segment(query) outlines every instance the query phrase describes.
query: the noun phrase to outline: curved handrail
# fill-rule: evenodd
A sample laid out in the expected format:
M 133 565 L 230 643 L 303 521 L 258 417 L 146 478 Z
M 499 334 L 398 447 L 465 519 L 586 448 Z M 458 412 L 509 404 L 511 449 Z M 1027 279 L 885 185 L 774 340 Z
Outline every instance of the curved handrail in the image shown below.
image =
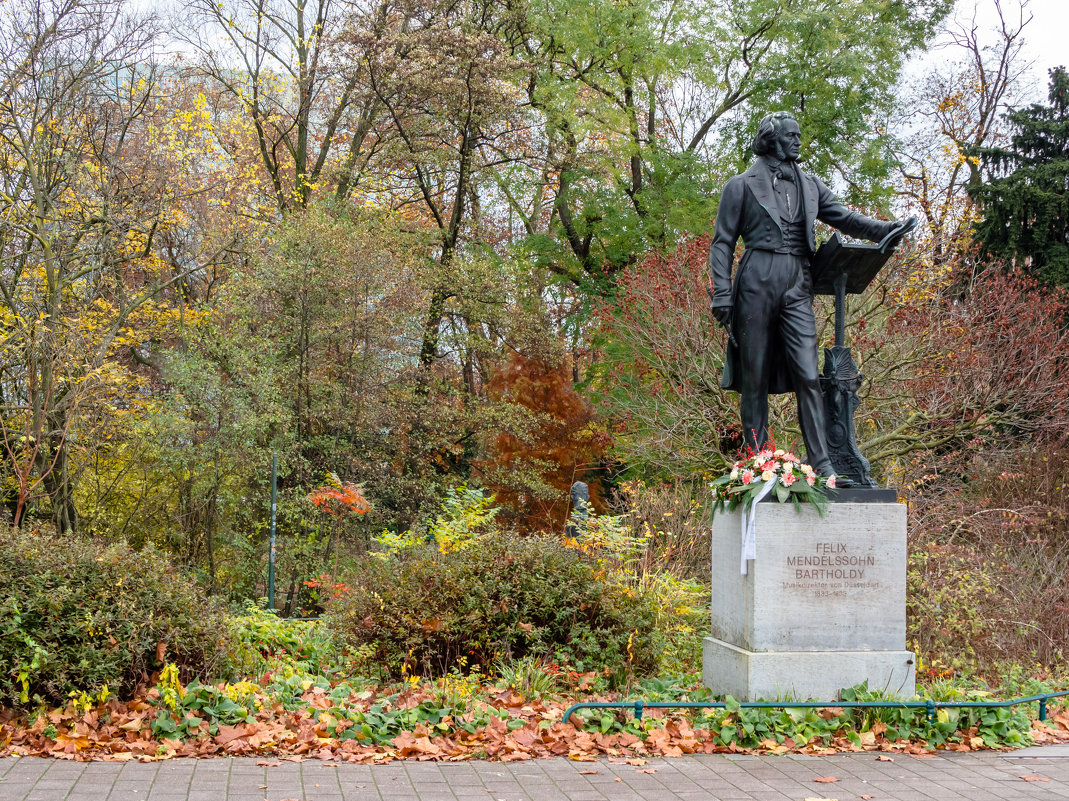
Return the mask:
M 905 701 L 776 702 L 737 702 L 739 708 L 764 709 L 784 709 L 853 708 L 857 709 L 878 708 L 925 709 L 930 722 L 934 722 L 937 709 L 954 708 L 1003 708 L 1021 704 L 1039 702 L 1039 720 L 1045 721 L 1047 717 L 1047 704 L 1049 699 L 1069 696 L 1069 690 L 1053 692 L 1001 701 Z M 636 719 L 641 719 L 645 709 L 662 708 L 696 708 L 727 709 L 727 702 L 648 702 L 639 699 L 631 701 L 609 702 L 582 702 L 574 704 L 566 710 L 563 719 L 566 723 L 577 710 L 588 708 L 633 708 Z

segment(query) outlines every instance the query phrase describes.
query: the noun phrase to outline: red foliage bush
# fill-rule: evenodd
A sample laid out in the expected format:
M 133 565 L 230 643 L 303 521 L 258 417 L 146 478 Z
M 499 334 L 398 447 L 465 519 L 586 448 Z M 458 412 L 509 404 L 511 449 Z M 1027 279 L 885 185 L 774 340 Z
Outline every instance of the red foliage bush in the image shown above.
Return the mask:
M 1069 300 L 1064 290 L 1041 285 L 1037 280 L 1018 271 L 1008 272 L 998 267 L 990 267 L 947 289 L 932 305 L 902 305 L 892 317 L 889 336 L 913 337 L 918 330 L 924 333 L 929 357 L 917 362 L 913 374 L 905 381 L 907 393 L 935 428 L 1007 435 L 1044 435 L 1063 431 L 1069 421 L 1069 331 L 1066 327 Z
M 687 238 L 672 253 L 654 253 L 618 274 L 616 295 L 597 308 L 600 357 L 592 384 L 599 405 L 614 419 L 614 443 L 625 461 L 648 475 L 689 479 L 727 466 L 742 444 L 737 397 L 719 388 L 726 340 L 724 332 L 716 326 L 710 312 L 708 259 L 709 236 Z

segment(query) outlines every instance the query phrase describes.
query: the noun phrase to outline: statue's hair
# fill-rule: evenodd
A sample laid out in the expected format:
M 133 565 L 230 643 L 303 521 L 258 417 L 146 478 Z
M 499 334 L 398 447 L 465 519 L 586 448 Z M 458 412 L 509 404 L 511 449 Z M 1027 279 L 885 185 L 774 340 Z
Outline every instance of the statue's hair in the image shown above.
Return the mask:
M 751 148 L 756 155 L 763 156 L 775 152 L 775 141 L 786 120 L 797 120 L 789 111 L 777 111 L 768 114 L 761 119 L 755 136 L 752 143 Z

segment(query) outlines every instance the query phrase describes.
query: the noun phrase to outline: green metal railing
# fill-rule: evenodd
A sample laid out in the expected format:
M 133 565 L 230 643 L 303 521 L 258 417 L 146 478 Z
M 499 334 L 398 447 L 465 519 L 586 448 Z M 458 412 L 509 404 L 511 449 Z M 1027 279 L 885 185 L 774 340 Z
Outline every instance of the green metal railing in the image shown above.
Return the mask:
M 1050 699 L 1069 696 L 1069 690 L 1054 692 L 1002 701 L 888 701 L 794 702 L 738 702 L 739 708 L 756 709 L 809 709 L 832 708 L 871 709 L 925 709 L 930 723 L 935 723 L 937 709 L 958 708 L 1002 708 L 1028 703 L 1038 703 L 1039 721 L 1047 720 L 1047 706 Z M 581 709 L 633 709 L 635 717 L 640 720 L 647 709 L 681 708 L 726 709 L 726 702 L 646 702 L 641 700 L 613 702 L 583 702 L 574 704 L 566 710 L 562 721 L 567 722 L 573 713 Z

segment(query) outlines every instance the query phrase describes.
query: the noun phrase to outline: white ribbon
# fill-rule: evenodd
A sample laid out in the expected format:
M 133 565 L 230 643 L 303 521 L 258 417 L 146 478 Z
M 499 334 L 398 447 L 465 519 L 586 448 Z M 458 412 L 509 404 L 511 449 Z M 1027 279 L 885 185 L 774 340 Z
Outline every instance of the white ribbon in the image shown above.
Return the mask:
M 756 558 L 756 516 L 757 504 L 774 488 L 777 479 L 773 477 L 772 481 L 767 481 L 754 498 L 748 509 L 744 507 L 741 522 L 742 531 L 741 544 L 741 562 L 740 566 L 742 575 L 747 575 L 747 561 Z

